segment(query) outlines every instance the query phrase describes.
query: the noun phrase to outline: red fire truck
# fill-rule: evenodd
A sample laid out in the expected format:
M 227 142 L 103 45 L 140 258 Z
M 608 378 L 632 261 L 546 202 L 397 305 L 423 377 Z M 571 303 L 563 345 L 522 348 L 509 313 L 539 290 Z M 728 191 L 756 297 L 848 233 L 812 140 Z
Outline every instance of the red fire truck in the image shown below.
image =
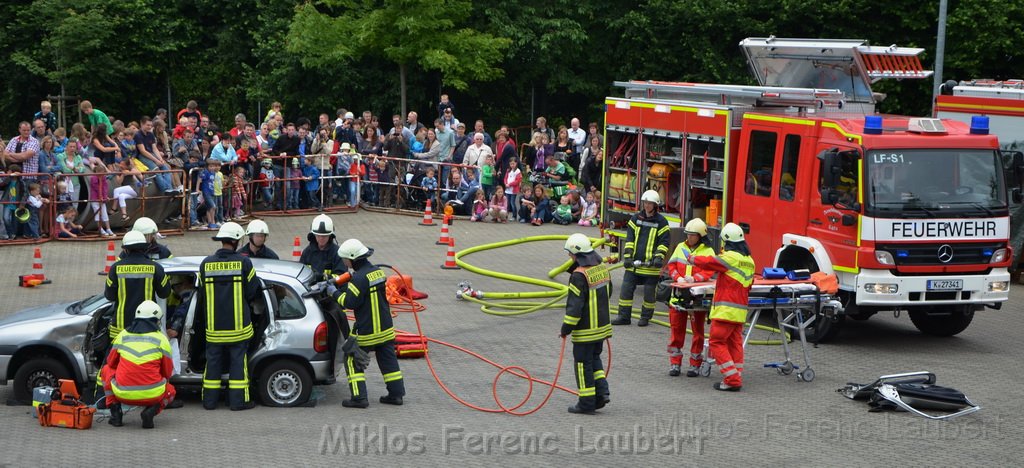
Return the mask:
M 727 221 L 743 226 L 757 265 L 837 273 L 845 308 L 841 314 L 816 320 L 809 333 L 816 341 L 833 337 L 847 317 L 863 321 L 879 311 L 907 311 L 916 328 L 929 335 L 955 335 L 968 327 L 976 310 L 1000 307 L 1008 298 L 1010 256 L 1008 184 L 1017 203 L 1021 199 L 1019 181 L 1005 181 L 997 139 L 979 120 L 972 126 L 953 120 L 875 114 L 875 104 L 885 96 L 873 92 L 870 85 L 881 78 L 929 78 L 917 56 L 923 49 L 873 46 L 862 40 L 783 39 L 748 38 L 739 43 L 760 86 L 637 81 L 614 83 L 625 90 L 624 96 L 606 98 L 606 151 L 602 189 L 602 225 L 609 236 L 625 236 L 621 228 L 639 206 L 639 195 L 649 188 L 662 193 L 663 212 L 675 227 L 694 216 L 704 218 L 714 234 Z

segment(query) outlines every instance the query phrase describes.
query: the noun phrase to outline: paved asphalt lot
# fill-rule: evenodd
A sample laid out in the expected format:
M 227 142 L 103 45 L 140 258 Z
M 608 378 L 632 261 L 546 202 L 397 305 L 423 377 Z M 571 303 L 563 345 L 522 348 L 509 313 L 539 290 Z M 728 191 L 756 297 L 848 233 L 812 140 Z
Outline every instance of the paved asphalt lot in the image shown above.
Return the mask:
M 321 398 L 315 408 L 278 409 L 262 407 L 242 413 L 203 410 L 194 394 L 186 397 L 186 408 L 167 411 L 156 418 L 156 430 L 142 431 L 136 411 L 126 415 L 126 427 L 114 428 L 101 421 L 88 431 L 42 428 L 29 415 L 28 407 L 0 406 L 0 466 L 169 465 L 195 464 L 232 466 L 374 464 L 386 466 L 583 465 L 735 465 L 860 466 L 880 463 L 919 466 L 1018 466 L 1021 443 L 1021 334 L 1024 287 L 1015 287 L 1004 309 L 979 313 L 970 329 L 951 339 L 930 338 L 919 334 L 906 317 L 881 316 L 848 325 L 839 341 L 812 350 L 816 379 L 808 384 L 759 366 L 781 357 L 778 346 L 749 346 L 744 391 L 733 395 L 712 391 L 713 378 L 667 377 L 667 328 L 615 327 L 611 376 L 612 403 L 597 416 L 576 416 L 565 412 L 575 397 L 556 391 L 547 406 L 529 417 L 482 413 L 465 408 L 446 396 L 430 375 L 424 360 L 402 360 L 408 393 L 403 407 L 380 406 L 375 400 L 385 389 L 375 364 L 366 372 L 372 406 L 365 410 L 341 408 L 346 386 L 318 387 Z M 415 217 L 365 213 L 334 216 L 340 239 L 357 236 L 377 251 L 372 260 L 395 265 L 415 278 L 415 286 L 431 295 L 421 316 L 426 335 L 470 348 L 502 363 L 522 365 L 539 378 L 553 377 L 562 312 L 553 309 L 525 317 L 501 318 L 482 314 L 476 306 L 453 298 L 457 283 L 465 278 L 484 291 L 518 291 L 532 288 L 441 268 L 445 249 L 435 245 L 439 229 L 418 226 Z M 0 317 L 28 306 L 84 297 L 102 290 L 101 268 L 106 244 L 52 242 L 42 246 L 47 274 L 54 283 L 34 289 L 16 288 L 14 276 L 30 272 L 32 247 L 0 248 L 0 268 L 10 274 L 0 287 Z M 920 370 L 936 372 L 941 384 L 957 388 L 984 407 L 983 411 L 949 422 L 932 422 L 909 414 L 867 413 L 867 404 L 847 400 L 834 392 L 848 381 L 868 382 L 884 374 Z M 436 345 L 430 350 L 441 377 L 458 395 L 479 405 L 494 407 L 490 386 L 497 370 L 463 354 Z M 540 277 L 565 258 L 559 242 L 543 242 L 467 256 L 469 262 L 482 267 Z M 458 248 L 528 235 L 573 233 L 577 227 L 461 223 L 452 227 Z M 304 235 L 312 216 L 269 219 L 272 247 L 287 259 L 294 235 Z M 165 239 L 175 255 L 210 254 L 216 247 L 206 232 Z M 499 387 L 507 406 L 519 401 L 527 384 L 506 377 Z M 562 363 L 561 383 L 572 388 L 571 359 Z M 412 316 L 403 313 L 396 319 L 399 329 L 414 329 Z M 539 385 L 525 408 L 535 407 L 547 391 Z M 12 397 L 10 387 L 0 387 L 0 402 Z

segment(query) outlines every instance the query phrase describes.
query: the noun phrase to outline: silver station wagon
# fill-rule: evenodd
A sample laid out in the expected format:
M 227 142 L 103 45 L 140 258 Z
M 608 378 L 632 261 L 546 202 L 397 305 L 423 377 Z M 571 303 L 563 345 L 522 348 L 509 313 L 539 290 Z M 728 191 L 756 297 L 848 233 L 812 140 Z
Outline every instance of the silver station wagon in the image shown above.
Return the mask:
M 255 336 L 250 342 L 249 361 L 253 392 L 264 405 L 284 407 L 309 404 L 313 386 L 333 383 L 342 363 L 339 342 L 349 331 L 347 319 L 306 266 L 287 261 L 252 259 L 254 267 L 264 285 L 262 297 L 252 303 Z M 0 385 L 13 384 L 13 400 L 25 403 L 32 401 L 32 389 L 39 386 L 57 386 L 57 379 L 74 379 L 82 390 L 92 387 L 101 357 L 94 349 L 93 335 L 107 334 L 102 318 L 111 311 L 112 303 L 99 294 L 79 301 L 53 304 L 23 310 L 0 320 Z M 176 385 L 201 387 L 205 360 L 205 330 L 192 328 L 196 304 L 194 292 L 197 272 L 203 257 L 193 256 L 158 260 L 169 276 L 173 289 L 168 299 L 160 301 L 166 308 L 164 324 L 179 333 L 178 349 L 180 369 L 171 381 Z

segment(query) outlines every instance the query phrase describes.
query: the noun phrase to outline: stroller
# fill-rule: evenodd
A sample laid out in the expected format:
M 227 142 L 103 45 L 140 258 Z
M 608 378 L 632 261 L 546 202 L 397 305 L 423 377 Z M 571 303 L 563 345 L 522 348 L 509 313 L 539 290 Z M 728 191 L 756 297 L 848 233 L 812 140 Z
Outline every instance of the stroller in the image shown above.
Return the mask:
M 402 186 L 405 203 L 403 208 L 420 211 L 425 209 L 427 199 L 431 196 L 427 191 L 421 188 L 422 181 L 425 176 L 425 170 L 422 169 L 423 165 L 411 165 L 409 171 L 404 176 L 405 186 Z

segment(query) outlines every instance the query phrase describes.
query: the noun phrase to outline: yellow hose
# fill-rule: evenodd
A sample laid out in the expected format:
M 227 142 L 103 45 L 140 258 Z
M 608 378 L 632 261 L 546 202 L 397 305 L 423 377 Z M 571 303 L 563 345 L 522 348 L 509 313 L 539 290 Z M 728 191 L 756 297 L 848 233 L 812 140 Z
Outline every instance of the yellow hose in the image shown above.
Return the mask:
M 512 316 L 525 315 L 542 310 L 564 308 L 563 299 L 568 295 L 568 287 L 563 284 L 531 277 L 489 270 L 472 265 L 463 260 L 463 257 L 479 252 L 531 242 L 554 241 L 565 241 L 569 235 L 539 235 L 474 246 L 461 250 L 455 254 L 455 261 L 457 265 L 466 270 L 484 276 L 549 288 L 549 291 L 513 292 L 481 292 L 482 299 L 468 295 L 461 295 L 462 300 L 480 304 L 482 313 L 499 316 Z M 572 263 L 570 260 L 549 271 L 548 277 L 553 278 L 567 270 Z M 751 340 L 747 344 L 758 345 L 781 345 L 781 340 Z M 551 298 L 548 302 L 504 301 L 495 301 L 492 299 L 544 299 Z M 755 324 L 755 328 L 773 333 L 783 334 L 779 329 L 763 325 Z M 671 324 L 662 320 L 653 319 L 649 322 L 668 328 Z M 597 247 L 606 243 L 605 239 L 592 239 L 592 246 Z M 656 311 L 655 316 L 668 317 L 668 311 Z M 633 318 L 639 318 L 639 309 L 633 308 L 632 313 Z M 612 269 L 622 267 L 621 262 L 610 265 Z M 693 333 L 687 328 L 688 335 Z M 789 334 L 784 334 L 787 340 Z

